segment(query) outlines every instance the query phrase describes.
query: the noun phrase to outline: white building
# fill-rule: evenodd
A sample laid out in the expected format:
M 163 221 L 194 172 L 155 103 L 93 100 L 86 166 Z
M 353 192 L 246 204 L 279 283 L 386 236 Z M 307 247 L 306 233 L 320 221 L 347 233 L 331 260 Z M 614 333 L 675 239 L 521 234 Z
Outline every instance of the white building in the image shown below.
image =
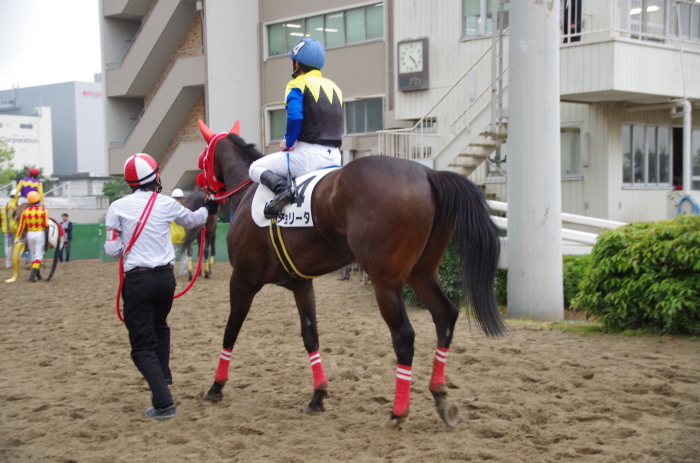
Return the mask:
M 88 172 L 94 175 L 106 175 L 108 171 L 105 142 L 104 101 L 100 74 L 96 74 L 94 82 L 68 82 L 7 90 L 0 90 L 0 115 L 30 115 L 36 105 L 52 108 L 53 174 L 73 174 L 81 172 Z
M 493 40 L 493 0 L 388 0 L 380 1 L 186 0 L 101 0 L 101 27 L 106 101 L 105 105 L 110 174 L 120 175 L 126 157 L 137 152 L 151 153 L 162 164 L 164 189 L 191 189 L 197 173 L 197 157 L 204 146 L 195 122 L 201 117 L 216 131 L 228 130 L 237 118 L 242 122 L 242 136 L 266 152 L 274 151 L 284 131 L 283 93 L 292 68 L 287 53 L 300 36 L 311 36 L 325 43 L 327 58 L 323 74 L 334 80 L 343 91 L 347 130 L 342 147 L 345 161 L 376 154 L 407 157 L 440 169 L 450 169 L 466 175 L 496 199 L 506 200 L 507 183 L 508 63 L 508 1 L 503 0 L 504 40 Z M 672 187 L 680 179 L 688 193 L 700 201 L 700 78 L 700 2 L 687 0 L 561 0 L 559 13 L 562 19 L 561 70 L 562 210 L 566 212 L 619 221 L 656 220 L 674 215 Z M 416 65 L 400 59 L 410 54 Z M 388 128 L 405 130 L 383 134 Z
M 49 177 L 54 171 L 54 165 L 52 143 L 52 126 L 51 107 L 36 107 L 34 116 L 6 115 L 0 113 L 0 141 L 6 142 L 9 147 L 14 149 L 14 156 L 11 162 L 16 169 L 20 169 L 25 165 L 42 169 L 43 176 Z

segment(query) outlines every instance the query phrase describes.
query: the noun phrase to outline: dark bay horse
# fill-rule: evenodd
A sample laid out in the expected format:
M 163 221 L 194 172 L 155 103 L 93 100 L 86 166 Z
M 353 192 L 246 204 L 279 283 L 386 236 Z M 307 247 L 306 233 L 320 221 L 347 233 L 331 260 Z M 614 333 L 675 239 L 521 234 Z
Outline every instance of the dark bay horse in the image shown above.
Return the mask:
M 209 278 L 213 270 L 213 264 L 216 253 L 215 241 L 218 218 L 216 213 L 208 216 L 207 220 L 205 224 L 206 228 L 202 270 L 205 278 Z M 196 228 L 187 230 L 180 248 L 182 252 L 186 252 L 190 259 L 188 266 L 189 281 L 193 280 L 193 271 L 191 263 L 192 253 L 192 246 L 195 241 L 199 244 L 201 233 L 199 228 Z M 195 211 L 202 207 L 207 198 L 203 192 L 194 192 L 187 195 L 183 200 L 183 205 L 190 210 Z
M 397 360 L 394 409 L 383 427 L 396 430 L 409 416 L 411 374 L 414 351 L 414 331 L 409 321 L 402 297 L 402 288 L 407 282 L 430 312 L 436 329 L 437 347 L 429 388 L 433 395 L 439 415 L 451 427 L 459 421 L 457 407 L 448 402 L 445 381 L 445 364 L 459 310 L 445 295 L 438 282 L 438 268 L 450 237 L 454 232 L 460 258 L 466 304 L 486 336 L 499 337 L 508 332 L 497 307 L 493 285 L 500 250 L 499 231 L 491 219 L 483 193 L 467 179 L 451 172 L 435 171 L 411 161 L 381 156 L 358 159 L 324 177 L 314 189 L 312 207 L 314 228 L 283 228 L 283 236 L 289 256 L 299 273 L 308 276 L 324 275 L 356 261 L 369 276 L 382 317 L 388 326 Z M 313 281 L 290 275 L 281 264 L 274 249 L 268 228 L 260 228 L 251 218 L 251 205 L 256 186 L 249 186 L 248 166 L 262 155 L 253 145 L 247 144 L 235 132 L 215 135 L 200 120 L 200 128 L 209 146 L 199 159 L 211 192 L 220 198 L 228 196 L 235 214 L 227 235 L 229 258 L 233 269 L 230 281 L 230 309 L 215 381 L 204 399 L 217 402 L 223 398 L 222 390 L 227 380 L 232 350 L 256 294 L 268 283 L 279 285 L 293 292 L 300 318 L 302 339 L 309 356 L 314 381 L 314 394 L 304 413 L 322 412 L 328 384 L 320 359 Z M 229 193 L 222 193 L 221 181 Z

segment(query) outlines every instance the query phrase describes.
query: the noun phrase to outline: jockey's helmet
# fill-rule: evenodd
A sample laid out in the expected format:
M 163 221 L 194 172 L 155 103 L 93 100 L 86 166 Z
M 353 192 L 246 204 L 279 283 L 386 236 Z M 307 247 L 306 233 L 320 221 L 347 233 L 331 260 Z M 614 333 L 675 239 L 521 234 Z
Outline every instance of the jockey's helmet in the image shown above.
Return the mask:
M 158 165 L 154 158 L 147 154 L 143 153 L 138 153 L 128 158 L 124 166 L 124 178 L 128 185 L 132 187 L 136 187 L 146 185 L 155 181 L 159 170 Z
M 27 195 L 27 199 L 28 203 L 33 204 L 37 203 L 41 200 L 40 194 L 36 191 L 30 191 Z
M 322 69 L 325 63 L 325 53 L 324 46 L 314 38 L 306 37 L 299 40 L 288 54 L 292 59 L 305 66 L 316 69 Z
M 32 177 L 38 177 L 40 174 L 40 170 L 35 167 L 33 167 L 28 170 L 28 175 Z
M 180 188 L 177 188 L 172 191 L 171 196 L 173 198 L 180 198 L 184 197 L 184 193 L 183 192 Z

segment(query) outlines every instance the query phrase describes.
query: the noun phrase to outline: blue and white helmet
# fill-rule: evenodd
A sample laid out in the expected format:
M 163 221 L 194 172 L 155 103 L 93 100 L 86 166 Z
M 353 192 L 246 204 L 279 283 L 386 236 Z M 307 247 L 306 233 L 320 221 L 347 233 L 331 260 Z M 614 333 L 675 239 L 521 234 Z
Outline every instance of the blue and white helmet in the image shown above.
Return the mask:
M 292 59 L 303 65 L 316 69 L 322 69 L 325 63 L 325 53 L 324 46 L 319 42 L 312 38 L 306 37 L 299 40 L 288 54 Z

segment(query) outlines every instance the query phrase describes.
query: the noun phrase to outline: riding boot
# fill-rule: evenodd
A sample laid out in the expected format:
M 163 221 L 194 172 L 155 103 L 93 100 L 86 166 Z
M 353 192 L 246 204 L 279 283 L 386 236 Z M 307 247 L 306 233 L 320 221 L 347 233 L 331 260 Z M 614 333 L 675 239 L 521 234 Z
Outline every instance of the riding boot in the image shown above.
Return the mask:
M 36 281 L 42 281 L 42 278 L 41 273 L 39 268 L 37 268 L 36 271 Z
M 276 218 L 284 207 L 292 202 L 293 196 L 293 192 L 290 186 L 285 179 L 268 170 L 262 173 L 260 179 L 260 183 L 271 189 L 276 196 L 264 207 L 264 214 L 266 218 L 271 219 Z
M 29 281 L 34 282 L 38 281 L 38 268 L 32 268 L 29 277 Z

